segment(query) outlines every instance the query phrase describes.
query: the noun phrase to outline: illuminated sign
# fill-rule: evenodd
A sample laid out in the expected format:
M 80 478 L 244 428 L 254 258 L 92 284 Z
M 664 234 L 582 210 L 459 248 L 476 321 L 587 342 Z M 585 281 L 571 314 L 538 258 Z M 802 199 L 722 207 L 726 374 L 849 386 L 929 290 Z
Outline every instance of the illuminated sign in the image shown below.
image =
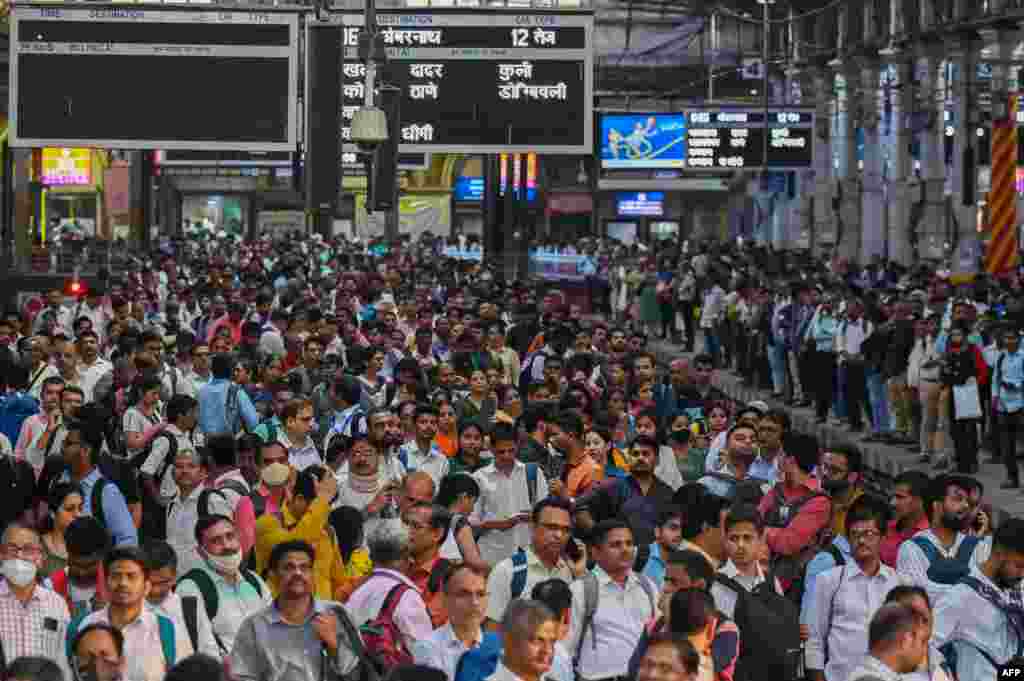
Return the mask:
M 91 151 L 87 148 L 69 148 L 47 147 L 42 149 L 41 161 L 41 183 L 49 186 L 88 185 L 92 184 Z

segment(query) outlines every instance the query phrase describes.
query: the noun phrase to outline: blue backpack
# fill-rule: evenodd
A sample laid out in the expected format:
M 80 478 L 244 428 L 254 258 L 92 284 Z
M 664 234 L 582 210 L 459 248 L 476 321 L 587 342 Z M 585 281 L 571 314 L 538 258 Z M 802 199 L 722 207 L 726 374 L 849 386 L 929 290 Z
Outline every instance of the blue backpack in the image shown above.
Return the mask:
M 919 535 L 911 539 L 924 553 L 929 562 L 927 577 L 934 583 L 946 585 L 956 584 L 969 575 L 971 558 L 979 540 L 977 536 L 965 536 L 961 543 L 954 558 L 948 558 L 940 554 L 938 548 L 929 540 Z
M 457 663 L 454 676 L 452 681 L 483 681 L 494 674 L 502 655 L 502 641 L 500 636 L 493 632 L 486 632 L 479 645 L 462 654 Z

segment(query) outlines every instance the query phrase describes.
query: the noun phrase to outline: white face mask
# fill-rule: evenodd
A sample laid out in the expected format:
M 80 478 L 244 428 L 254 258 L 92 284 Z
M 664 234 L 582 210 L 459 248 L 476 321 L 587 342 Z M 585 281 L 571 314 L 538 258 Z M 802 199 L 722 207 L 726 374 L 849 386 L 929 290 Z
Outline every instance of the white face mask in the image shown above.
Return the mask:
M 30 561 L 19 559 L 7 559 L 0 563 L 0 572 L 6 580 L 16 587 L 23 587 L 28 585 L 35 579 L 37 571 L 37 566 Z
M 214 569 L 221 573 L 232 573 L 237 572 L 242 562 L 242 555 L 240 551 L 235 551 L 234 553 L 218 556 L 207 553 L 207 560 Z

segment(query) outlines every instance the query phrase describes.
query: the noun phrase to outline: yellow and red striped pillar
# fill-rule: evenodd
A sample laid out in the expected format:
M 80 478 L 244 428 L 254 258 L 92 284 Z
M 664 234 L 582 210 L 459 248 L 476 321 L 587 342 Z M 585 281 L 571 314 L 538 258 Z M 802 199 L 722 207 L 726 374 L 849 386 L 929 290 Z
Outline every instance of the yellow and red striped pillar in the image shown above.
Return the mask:
M 991 189 L 989 194 L 990 238 L 985 256 L 985 270 L 991 274 L 996 274 L 1016 268 L 1018 260 L 1016 171 L 1017 165 L 1017 93 L 1010 93 L 1007 119 L 993 121 L 991 165 Z

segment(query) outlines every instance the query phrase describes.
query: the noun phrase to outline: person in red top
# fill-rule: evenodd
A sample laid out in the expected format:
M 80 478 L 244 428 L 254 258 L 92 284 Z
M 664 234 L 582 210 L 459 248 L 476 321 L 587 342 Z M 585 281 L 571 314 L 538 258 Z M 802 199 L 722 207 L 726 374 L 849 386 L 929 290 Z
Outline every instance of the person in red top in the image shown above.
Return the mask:
M 240 344 L 242 337 L 242 326 L 244 321 L 245 305 L 239 302 L 232 302 L 229 306 L 228 311 L 226 315 L 212 322 L 207 332 L 207 342 L 211 342 L 216 336 L 218 330 L 222 327 L 227 327 L 231 332 L 232 343 L 236 346 Z
M 928 517 L 924 510 L 924 498 L 930 484 L 930 477 L 919 471 L 906 471 L 895 478 L 892 505 L 894 519 L 888 523 L 886 532 L 881 541 L 880 556 L 884 564 L 895 568 L 899 549 L 902 543 L 922 530 L 928 529 L 930 525 Z
M 804 566 L 818 551 L 831 520 L 831 500 L 821 489 L 819 481 L 811 475 L 819 460 L 819 445 L 815 437 L 799 433 L 790 433 L 784 438 L 783 449 L 785 453 L 780 465 L 780 480 L 761 500 L 759 510 L 766 522 L 765 541 L 772 554 L 773 569 L 785 589 L 789 589 L 802 573 Z
M 412 565 L 407 575 L 420 591 L 435 629 L 445 625 L 448 621 L 447 608 L 442 595 L 442 589 L 446 564 L 441 564 L 440 547 L 447 530 L 448 518 L 444 509 L 429 503 L 420 502 L 413 505 L 404 511 L 402 520 L 409 529 L 409 540 Z

